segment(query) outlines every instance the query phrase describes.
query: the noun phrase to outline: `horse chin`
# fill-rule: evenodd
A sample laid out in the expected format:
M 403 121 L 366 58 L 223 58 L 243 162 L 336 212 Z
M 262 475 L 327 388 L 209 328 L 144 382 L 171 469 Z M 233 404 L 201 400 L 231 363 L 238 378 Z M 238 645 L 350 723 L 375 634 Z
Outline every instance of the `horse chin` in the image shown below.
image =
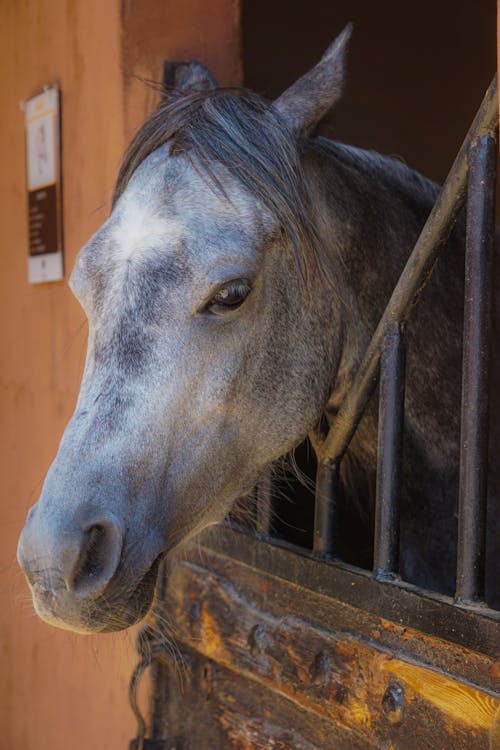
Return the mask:
M 104 626 L 99 628 L 99 632 L 113 632 L 125 629 L 137 623 L 145 617 L 151 607 L 153 601 L 158 571 L 163 555 L 162 553 L 153 562 L 148 570 L 135 587 L 132 593 L 125 603 L 118 606 L 118 613 L 107 622 Z
M 42 620 L 55 627 L 81 634 L 108 633 L 124 630 L 142 620 L 148 612 L 153 600 L 158 570 L 162 558 L 160 554 L 126 597 L 118 591 L 114 591 L 108 598 L 104 594 L 90 602 L 84 599 L 66 594 L 55 596 L 51 593 L 37 591 L 35 587 L 31 587 L 35 611 Z

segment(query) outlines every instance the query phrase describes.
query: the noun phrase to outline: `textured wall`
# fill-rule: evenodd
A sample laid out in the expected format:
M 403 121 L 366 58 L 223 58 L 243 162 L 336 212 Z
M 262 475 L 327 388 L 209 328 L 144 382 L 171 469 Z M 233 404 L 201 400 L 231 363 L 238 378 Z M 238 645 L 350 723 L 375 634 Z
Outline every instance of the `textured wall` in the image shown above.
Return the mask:
M 124 749 L 136 729 L 127 702 L 127 683 L 134 660 L 133 633 L 87 637 L 77 636 L 50 628 L 34 617 L 25 584 L 15 562 L 16 543 L 28 507 L 36 501 L 45 474 L 75 403 L 85 353 L 86 329 L 84 317 L 65 282 L 35 286 L 27 285 L 27 219 L 23 116 L 18 103 L 38 91 L 44 83 L 61 82 L 63 121 L 63 184 L 66 278 L 79 248 L 107 216 L 113 183 L 126 141 L 155 99 L 132 75 L 159 78 L 162 58 L 196 57 L 210 64 L 223 83 L 239 82 L 238 4 L 232 0 L 218 0 L 213 3 L 153 0 L 122 3 L 118 0 L 0 0 L 0 305 L 1 309 L 0 382 L 0 477 L 0 750 Z

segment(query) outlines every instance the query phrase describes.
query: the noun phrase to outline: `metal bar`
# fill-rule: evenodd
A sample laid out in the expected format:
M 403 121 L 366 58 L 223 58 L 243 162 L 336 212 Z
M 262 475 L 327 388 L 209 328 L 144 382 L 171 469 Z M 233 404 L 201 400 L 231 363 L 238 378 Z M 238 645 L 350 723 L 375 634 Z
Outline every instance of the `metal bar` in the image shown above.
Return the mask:
M 389 324 L 393 322 L 406 322 L 430 275 L 441 248 L 446 242 L 459 212 L 465 200 L 468 169 L 468 155 L 470 144 L 481 135 L 494 132 L 498 125 L 497 80 L 496 75 L 491 84 L 431 212 L 395 288 L 372 339 L 349 392 L 321 449 L 322 461 L 325 465 L 338 463 L 347 448 L 359 422 L 371 394 L 376 386 L 382 341 Z
M 327 465 L 319 462 L 316 477 L 315 506 L 313 544 L 313 553 L 322 558 L 333 558 L 336 550 L 336 542 L 338 507 L 339 479 L 339 465 Z
M 256 487 L 256 532 L 262 538 L 269 538 L 271 534 L 272 524 L 272 514 L 271 493 L 272 483 L 270 470 L 267 470 L 265 474 L 258 483 Z
M 150 724 L 151 730 L 150 734 L 152 739 L 165 739 L 167 730 L 167 723 L 166 715 L 168 695 L 168 685 L 169 669 L 165 662 L 157 659 L 151 664 L 151 707 Z
M 156 740 L 165 739 L 167 735 L 167 719 L 166 715 L 168 694 L 169 672 L 169 667 L 165 660 L 156 657 L 151 664 L 151 696 L 150 719 L 150 738 Z M 166 607 L 167 587 L 167 561 L 163 558 L 158 573 L 157 580 L 156 597 L 153 612 L 156 622 L 157 636 L 161 641 L 162 624 L 164 620 L 164 611 Z
M 488 134 L 479 137 L 471 146 L 467 222 L 465 277 L 464 335 L 463 348 L 460 476 L 456 600 L 463 602 L 473 602 L 483 599 L 484 589 L 488 440 L 488 348 L 491 288 L 491 262 L 494 243 L 495 223 L 495 185 L 497 150 L 497 139 Z
M 379 421 L 378 426 L 378 457 L 374 548 L 374 575 L 377 580 L 394 579 L 397 575 L 399 567 L 400 510 L 399 505 L 404 412 L 405 368 L 406 353 L 404 331 L 404 327 L 394 322 L 388 329 L 383 346 L 380 365 Z

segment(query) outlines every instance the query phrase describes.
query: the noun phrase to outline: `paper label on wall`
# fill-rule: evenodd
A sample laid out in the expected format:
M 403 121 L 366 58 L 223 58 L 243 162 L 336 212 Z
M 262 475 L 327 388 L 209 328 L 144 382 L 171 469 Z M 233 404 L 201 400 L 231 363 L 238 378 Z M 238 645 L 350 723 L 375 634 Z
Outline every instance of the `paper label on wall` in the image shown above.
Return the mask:
M 30 283 L 40 283 L 62 279 L 63 274 L 61 190 L 60 140 L 59 125 L 59 90 L 55 88 L 47 88 L 42 92 L 25 103 L 28 204 L 29 241 L 28 276 Z

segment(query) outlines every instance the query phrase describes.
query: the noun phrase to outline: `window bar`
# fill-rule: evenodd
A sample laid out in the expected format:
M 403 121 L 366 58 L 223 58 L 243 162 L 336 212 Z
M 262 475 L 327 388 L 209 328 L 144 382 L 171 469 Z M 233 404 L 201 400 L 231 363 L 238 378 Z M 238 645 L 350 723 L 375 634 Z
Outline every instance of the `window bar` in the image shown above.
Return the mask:
M 440 251 L 445 244 L 465 200 L 468 169 L 468 155 L 470 144 L 482 133 L 491 132 L 498 127 L 498 99 L 497 76 L 495 76 L 489 88 L 431 212 L 395 288 L 374 334 L 349 392 L 336 417 L 322 448 L 323 461 L 338 462 L 346 450 L 365 409 L 367 403 L 376 386 L 382 339 L 389 323 L 408 320 L 431 273 Z
M 338 507 L 338 473 L 341 459 L 347 449 L 371 396 L 377 385 L 383 340 L 388 327 L 395 323 L 403 324 L 408 320 L 431 274 L 440 250 L 444 246 L 465 201 L 468 177 L 470 144 L 482 134 L 492 132 L 498 128 L 498 97 L 497 76 L 495 76 L 487 92 L 430 214 L 394 290 L 370 343 L 350 389 L 321 447 L 321 457 L 317 477 L 317 484 L 313 551 L 319 556 L 334 557 Z
M 272 520 L 271 489 L 271 471 L 268 469 L 264 475 L 258 483 L 256 487 L 256 531 L 259 537 L 266 539 L 271 536 Z
M 484 596 L 485 539 L 486 519 L 488 432 L 488 352 L 491 261 L 494 242 L 495 222 L 495 183 L 497 152 L 497 138 L 490 134 L 482 134 L 472 143 L 469 154 L 470 164 L 468 192 L 465 278 L 464 327 L 462 386 L 461 439 L 456 601 L 467 603 L 479 602 Z
M 170 666 L 159 654 L 151 663 L 151 694 L 150 735 L 153 740 L 159 740 L 167 737 L 167 720 L 166 711 L 169 688 Z M 161 641 L 162 623 L 166 608 L 167 588 L 167 562 L 164 557 L 160 565 L 157 578 L 156 599 L 153 611 L 156 620 L 155 627 L 157 631 L 156 638 Z
M 335 463 L 319 461 L 316 477 L 315 506 L 313 544 L 313 553 L 322 558 L 334 558 L 336 549 L 336 529 L 338 513 L 338 501 L 340 461 Z
M 405 375 L 406 353 L 404 327 L 397 323 L 391 323 L 384 338 L 380 363 L 380 383 L 378 437 L 378 455 L 375 524 L 374 555 L 374 575 L 377 580 L 391 580 L 397 576 L 399 568 L 400 509 L 399 504 L 404 412 Z

